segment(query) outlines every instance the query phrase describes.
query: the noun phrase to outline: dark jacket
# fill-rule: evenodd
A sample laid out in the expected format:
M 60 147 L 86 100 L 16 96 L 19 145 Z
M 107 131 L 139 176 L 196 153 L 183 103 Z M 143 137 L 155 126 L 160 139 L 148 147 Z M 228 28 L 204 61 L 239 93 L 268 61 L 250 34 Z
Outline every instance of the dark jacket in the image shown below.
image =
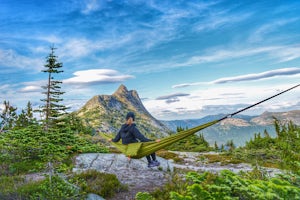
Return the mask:
M 125 124 L 124 123 L 118 133 L 114 139 L 111 140 L 114 142 L 118 142 L 121 138 L 122 140 L 122 144 L 126 144 L 133 143 L 140 141 L 142 142 L 153 141 L 147 138 L 142 134 L 140 132 L 136 127 L 136 124 L 130 124 L 132 125 Z

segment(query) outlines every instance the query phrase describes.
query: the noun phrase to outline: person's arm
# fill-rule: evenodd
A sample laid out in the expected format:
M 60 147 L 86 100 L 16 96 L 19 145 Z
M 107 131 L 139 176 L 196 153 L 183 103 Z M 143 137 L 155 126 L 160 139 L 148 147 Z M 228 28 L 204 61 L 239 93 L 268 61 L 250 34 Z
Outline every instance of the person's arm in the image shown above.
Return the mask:
M 109 142 L 118 142 L 121 138 L 120 130 L 117 135 L 116 134 L 115 138 L 111 139 L 109 139 Z

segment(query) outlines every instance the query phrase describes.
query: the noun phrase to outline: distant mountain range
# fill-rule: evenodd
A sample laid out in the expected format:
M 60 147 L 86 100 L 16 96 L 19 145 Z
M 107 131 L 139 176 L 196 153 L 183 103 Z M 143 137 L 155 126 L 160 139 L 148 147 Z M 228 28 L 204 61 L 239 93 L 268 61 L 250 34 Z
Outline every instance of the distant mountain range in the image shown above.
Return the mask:
M 213 115 L 198 119 L 181 120 L 161 121 L 156 119 L 147 111 L 139 97 L 138 93 L 134 90 L 128 90 L 124 85 L 120 85 L 116 92 L 111 95 L 97 95 L 90 99 L 82 108 L 75 112 L 80 117 L 84 119 L 86 123 L 94 128 L 107 133 L 116 133 L 125 121 L 126 112 L 131 111 L 136 114 L 136 122 L 140 131 L 149 137 L 157 138 L 166 136 L 176 131 L 176 127 L 189 128 L 224 117 L 226 114 Z M 243 145 L 253 137 L 254 133 L 263 133 L 266 129 L 271 136 L 275 136 L 275 131 L 273 125 L 274 117 L 284 123 L 290 121 L 300 126 L 300 110 L 293 110 L 295 111 L 283 112 L 266 112 L 258 116 L 237 115 L 233 118 L 229 118 L 224 120 L 219 123 L 212 126 L 201 131 L 208 142 L 212 145 L 216 142 L 220 145 L 232 140 L 237 147 Z
M 237 115 L 233 118 L 229 118 L 224 120 L 219 123 L 205 129 L 201 131 L 206 139 L 210 144 L 214 144 L 215 140 L 219 144 L 225 144 L 227 141 L 232 140 L 236 146 L 242 146 L 253 137 L 255 133 L 259 133 L 263 134 L 265 130 L 272 136 L 276 135 L 274 127 L 274 117 L 282 123 L 287 123 L 290 121 L 300 126 L 300 110 L 295 110 L 287 112 L 265 112 L 258 116 Z M 225 116 L 225 114 L 221 114 L 217 115 L 212 115 L 199 119 L 182 120 L 162 121 L 165 124 L 173 131 L 176 131 L 176 127 L 189 128 L 214 120 L 219 119 Z

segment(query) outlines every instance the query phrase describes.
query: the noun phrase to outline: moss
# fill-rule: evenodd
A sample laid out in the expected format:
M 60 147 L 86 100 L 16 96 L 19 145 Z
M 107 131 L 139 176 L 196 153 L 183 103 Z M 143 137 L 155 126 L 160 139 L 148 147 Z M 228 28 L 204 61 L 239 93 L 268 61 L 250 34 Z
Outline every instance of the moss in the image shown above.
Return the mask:
M 221 162 L 221 164 L 238 164 L 244 162 L 241 160 L 237 159 L 230 155 L 224 154 L 204 154 L 203 156 L 207 159 L 209 163 Z
M 158 156 L 159 156 L 166 159 L 171 159 L 175 161 L 173 162 L 179 163 L 183 162 L 183 159 L 181 158 L 175 153 L 164 150 L 158 150 L 160 151 L 156 152 Z

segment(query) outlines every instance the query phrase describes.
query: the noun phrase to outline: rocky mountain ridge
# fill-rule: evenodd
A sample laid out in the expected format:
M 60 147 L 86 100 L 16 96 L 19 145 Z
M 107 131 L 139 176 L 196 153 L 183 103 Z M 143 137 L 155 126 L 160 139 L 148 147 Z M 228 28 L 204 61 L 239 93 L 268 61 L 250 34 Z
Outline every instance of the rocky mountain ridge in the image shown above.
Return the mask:
M 300 125 L 300 110 L 292 110 L 294 111 L 282 112 L 265 112 L 258 116 L 254 116 L 238 115 L 233 118 L 229 118 L 224 120 L 219 123 L 205 129 L 201 131 L 208 142 L 212 145 L 216 142 L 220 145 L 221 144 L 225 144 L 228 140 L 233 140 L 234 144 L 238 146 L 243 146 L 247 140 L 248 141 L 253 138 L 255 133 L 263 133 L 266 129 L 271 136 L 275 136 L 276 134 L 274 127 L 274 118 L 278 119 L 282 123 L 287 123 L 290 121 L 297 125 Z M 199 119 L 181 120 L 167 121 L 163 121 L 172 131 L 176 131 L 176 127 L 190 128 L 200 124 L 206 123 L 213 120 L 219 119 L 225 116 L 225 114 L 215 115 L 207 116 L 203 118 Z
M 228 118 L 220 122 L 218 125 L 223 126 L 234 126 L 238 127 L 257 126 L 269 126 L 274 124 L 274 117 L 283 123 L 287 123 L 290 121 L 297 125 L 300 125 L 300 110 L 291 110 L 293 111 L 283 112 L 265 112 L 258 116 L 237 115 L 232 118 Z M 196 126 L 200 124 L 206 123 L 213 120 L 219 119 L 225 116 L 227 114 L 220 114 L 216 115 L 211 115 L 198 119 L 175 120 L 163 121 L 162 122 L 166 124 L 171 130 L 175 131 L 177 126 L 178 127 L 180 126 L 184 128 L 186 127 L 190 128 Z

